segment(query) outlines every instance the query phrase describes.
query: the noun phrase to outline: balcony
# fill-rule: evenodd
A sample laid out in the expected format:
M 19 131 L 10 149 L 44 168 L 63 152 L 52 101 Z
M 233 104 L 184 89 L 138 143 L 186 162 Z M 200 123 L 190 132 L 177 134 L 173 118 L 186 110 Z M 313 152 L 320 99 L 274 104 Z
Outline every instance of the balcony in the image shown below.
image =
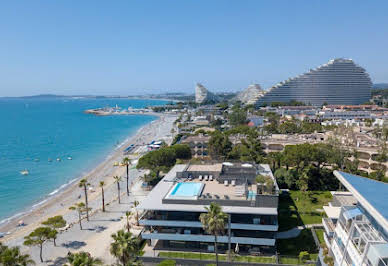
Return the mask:
M 322 223 L 325 229 L 325 233 L 330 237 L 333 237 L 335 229 L 335 226 L 330 218 L 323 218 L 322 221 Z
M 139 223 L 146 226 L 153 226 L 176 227 L 186 227 L 201 228 L 202 226 L 199 220 L 200 213 L 191 212 L 169 211 L 146 211 L 141 217 Z M 231 229 L 251 230 L 264 231 L 278 231 L 278 223 L 276 215 L 260 215 L 238 214 L 231 214 Z M 228 227 L 228 224 L 225 225 Z
M 331 238 L 328 237 L 326 233 L 327 232 L 324 232 L 323 236 L 324 238 L 324 242 L 325 240 L 326 245 L 330 250 L 331 247 Z
M 180 241 L 208 242 L 213 244 L 214 240 L 214 236 L 210 235 L 190 234 L 189 231 L 191 230 L 187 230 L 186 233 L 181 234 L 179 233 L 160 233 L 156 231 L 153 232 L 149 231 L 144 231 L 141 235 L 143 239 L 171 240 Z M 271 246 L 275 246 L 275 239 L 261 238 L 239 237 L 231 237 L 231 243 L 238 244 L 256 245 Z M 216 240 L 220 243 L 229 243 L 228 236 L 218 236 Z
M 138 222 L 142 225 L 149 226 L 160 226 L 173 227 L 202 228 L 202 224 L 198 221 L 199 222 L 193 221 L 189 221 L 167 220 L 154 220 L 150 219 L 150 220 L 143 219 Z M 251 224 L 231 223 L 231 229 L 251 230 L 256 231 L 274 231 L 274 232 L 278 231 L 278 225 L 273 225 Z M 228 228 L 228 225 L 226 225 L 226 228 Z

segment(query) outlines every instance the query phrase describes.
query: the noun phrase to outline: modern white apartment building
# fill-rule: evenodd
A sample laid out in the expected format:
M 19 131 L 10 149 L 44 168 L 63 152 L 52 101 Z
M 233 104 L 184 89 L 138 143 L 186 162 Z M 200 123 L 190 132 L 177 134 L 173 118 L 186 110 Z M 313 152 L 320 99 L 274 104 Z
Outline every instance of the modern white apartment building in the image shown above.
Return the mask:
M 335 265 L 350 265 L 359 266 L 363 265 L 378 266 L 384 266 L 388 265 L 388 184 L 343 172 L 337 171 L 333 172 L 347 192 L 333 192 L 333 201 L 327 206 L 323 206 L 328 218 L 323 218 L 323 224 L 325 229 L 324 238 L 330 254 L 334 259 Z
M 257 100 L 257 105 L 260 106 L 274 102 L 289 102 L 293 100 L 309 103 L 313 105 L 321 105 L 325 103 L 332 104 L 361 104 L 369 101 L 371 97 L 371 92 L 372 82 L 367 72 L 361 67 L 356 64 L 350 59 L 339 58 L 331 60 L 327 63 L 309 71 L 296 77 L 290 78 L 275 85 L 262 97 Z
M 199 218 L 200 214 L 206 212 L 205 207 L 214 202 L 220 205 L 229 218 L 227 222 L 224 234 L 218 237 L 218 249 L 222 252 L 239 249 L 239 252 L 261 254 L 273 254 L 275 250 L 275 235 L 278 230 L 278 198 L 279 190 L 275 179 L 268 165 L 263 164 L 257 165 L 245 163 L 235 163 L 226 162 L 221 163 L 202 165 L 176 165 L 154 188 L 138 208 L 145 211 L 139 223 L 146 226 L 141 235 L 146 240 L 156 249 L 169 249 L 214 252 L 214 236 L 207 234 L 203 229 Z M 257 174 L 264 176 L 265 183 L 257 183 L 256 178 Z

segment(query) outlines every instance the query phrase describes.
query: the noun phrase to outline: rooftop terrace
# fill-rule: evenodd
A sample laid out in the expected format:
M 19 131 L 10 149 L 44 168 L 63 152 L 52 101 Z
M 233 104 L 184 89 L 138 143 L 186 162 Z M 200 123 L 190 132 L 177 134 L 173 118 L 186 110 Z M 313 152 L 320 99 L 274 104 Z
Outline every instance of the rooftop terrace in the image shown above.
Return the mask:
M 232 213 L 271 214 L 277 214 L 278 198 L 278 188 L 275 181 L 272 192 L 264 190 L 261 194 L 257 195 L 257 186 L 255 183 L 251 184 L 238 185 L 237 182 L 226 180 L 219 182 L 213 175 L 203 175 L 196 177 L 178 177 L 180 173 L 184 172 L 191 166 L 183 165 L 176 165 L 158 184 L 141 204 L 138 209 L 153 210 L 195 211 L 200 212 L 204 211 L 204 206 L 208 206 L 211 202 L 215 202 L 223 206 L 224 211 Z M 186 189 L 176 192 L 177 184 L 183 184 L 187 183 L 198 184 L 202 186 L 195 185 L 191 186 L 181 186 Z M 263 169 L 267 167 L 265 164 Z M 200 189 L 193 189 L 196 187 Z

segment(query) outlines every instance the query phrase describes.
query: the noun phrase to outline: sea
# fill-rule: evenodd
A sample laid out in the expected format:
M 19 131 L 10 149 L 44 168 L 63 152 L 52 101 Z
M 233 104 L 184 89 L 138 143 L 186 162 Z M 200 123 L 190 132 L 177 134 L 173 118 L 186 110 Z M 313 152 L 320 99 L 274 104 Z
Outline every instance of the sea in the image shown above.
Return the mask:
M 83 113 L 84 110 L 93 108 L 118 106 L 122 108 L 139 108 L 168 103 L 162 100 L 147 100 L 103 98 L 49 98 L 0 98 L 0 225 L 9 219 L 33 208 L 57 193 L 68 184 L 90 171 L 110 155 L 127 139 L 134 134 L 143 126 L 157 119 L 157 117 L 148 115 L 108 116 L 97 116 Z M 29 171 L 28 176 L 20 173 L 25 170 Z

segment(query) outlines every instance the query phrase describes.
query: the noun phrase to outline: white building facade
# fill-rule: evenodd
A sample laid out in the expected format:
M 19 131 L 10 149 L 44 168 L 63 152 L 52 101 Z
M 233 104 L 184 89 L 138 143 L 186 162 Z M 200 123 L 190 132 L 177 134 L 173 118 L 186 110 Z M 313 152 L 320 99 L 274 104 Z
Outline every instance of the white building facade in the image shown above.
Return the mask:
M 384 266 L 388 265 L 388 184 L 362 177 L 342 172 L 336 171 L 334 173 L 343 186 L 348 190 L 347 194 L 339 193 L 334 194 L 333 200 L 328 206 L 324 206 L 328 218 L 323 218 L 323 223 L 325 230 L 324 237 L 326 244 L 330 251 L 330 255 L 334 258 L 335 265 L 374 266 Z

